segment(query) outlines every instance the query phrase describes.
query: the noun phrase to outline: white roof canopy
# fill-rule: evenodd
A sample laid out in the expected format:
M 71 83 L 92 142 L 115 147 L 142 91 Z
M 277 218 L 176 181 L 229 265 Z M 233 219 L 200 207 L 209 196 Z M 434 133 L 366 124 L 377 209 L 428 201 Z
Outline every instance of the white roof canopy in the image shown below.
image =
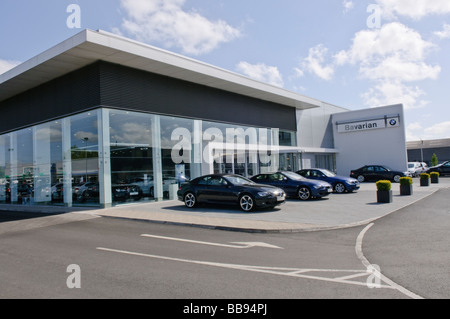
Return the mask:
M 132 40 L 103 31 L 85 30 L 31 59 L 0 75 L 0 101 L 1 101 L 100 60 L 175 78 L 243 95 L 300 109 L 308 109 L 322 106 L 322 102 L 269 84 L 257 81 L 233 72 Z

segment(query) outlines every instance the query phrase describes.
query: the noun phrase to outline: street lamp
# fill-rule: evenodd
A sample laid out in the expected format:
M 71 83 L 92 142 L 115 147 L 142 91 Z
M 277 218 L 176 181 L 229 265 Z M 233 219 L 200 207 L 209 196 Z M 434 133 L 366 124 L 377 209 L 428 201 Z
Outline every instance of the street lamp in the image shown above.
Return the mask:
M 421 138 L 421 163 L 425 162 L 423 160 L 423 148 L 424 142 Z

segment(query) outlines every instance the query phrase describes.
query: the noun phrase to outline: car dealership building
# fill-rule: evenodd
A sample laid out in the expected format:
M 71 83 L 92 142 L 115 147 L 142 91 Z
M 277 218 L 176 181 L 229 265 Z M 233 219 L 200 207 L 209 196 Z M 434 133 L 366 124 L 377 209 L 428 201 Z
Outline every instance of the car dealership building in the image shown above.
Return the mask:
M 394 169 L 406 171 L 407 157 L 403 106 L 399 105 L 352 111 L 251 79 L 235 73 L 103 31 L 85 30 L 0 76 L 0 203 L 39 205 L 92 205 L 106 207 L 120 203 L 147 200 L 175 199 L 177 186 L 186 179 L 212 173 L 234 173 L 249 177 L 263 172 L 318 167 L 330 169 L 348 177 L 350 170 L 369 164 L 384 164 Z

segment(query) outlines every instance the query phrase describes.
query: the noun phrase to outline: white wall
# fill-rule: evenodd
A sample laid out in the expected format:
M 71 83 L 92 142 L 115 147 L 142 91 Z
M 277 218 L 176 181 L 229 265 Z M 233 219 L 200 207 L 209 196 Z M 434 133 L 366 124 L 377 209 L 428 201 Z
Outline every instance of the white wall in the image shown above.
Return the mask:
M 339 152 L 336 157 L 337 167 L 337 173 L 340 175 L 349 176 L 351 170 L 360 168 L 365 165 L 385 165 L 395 170 L 407 171 L 407 156 L 404 112 L 402 105 L 394 105 L 392 106 L 381 107 L 335 114 L 332 117 L 335 147 Z M 337 123 L 370 120 L 377 118 L 389 117 L 399 115 L 399 126 L 374 129 L 340 133 L 338 132 Z
M 297 136 L 298 146 L 301 148 L 334 148 L 333 131 L 331 120 L 332 114 L 343 112 L 347 112 L 349 110 L 323 102 L 322 102 L 320 107 L 306 110 L 297 110 Z

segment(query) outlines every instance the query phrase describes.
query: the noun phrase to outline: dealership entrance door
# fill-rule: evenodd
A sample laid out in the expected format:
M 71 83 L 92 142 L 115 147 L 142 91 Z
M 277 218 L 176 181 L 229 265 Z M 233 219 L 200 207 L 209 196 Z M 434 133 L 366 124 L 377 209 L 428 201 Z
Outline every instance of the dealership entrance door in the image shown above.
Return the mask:
M 302 154 L 300 153 L 282 153 L 281 155 L 280 153 L 279 166 L 279 170 L 286 171 L 291 171 L 295 172 L 301 169 L 302 169 L 301 161 L 302 159 Z
M 223 155 L 220 163 L 214 162 L 214 174 L 235 174 L 243 176 L 249 178 L 258 174 L 263 173 L 276 171 L 280 168 L 279 163 L 281 158 L 274 154 L 268 157 L 264 156 L 260 156 L 259 154 L 252 152 L 246 151 L 245 156 L 241 156 L 237 154 L 231 157 Z M 233 162 L 229 159 L 234 157 Z

